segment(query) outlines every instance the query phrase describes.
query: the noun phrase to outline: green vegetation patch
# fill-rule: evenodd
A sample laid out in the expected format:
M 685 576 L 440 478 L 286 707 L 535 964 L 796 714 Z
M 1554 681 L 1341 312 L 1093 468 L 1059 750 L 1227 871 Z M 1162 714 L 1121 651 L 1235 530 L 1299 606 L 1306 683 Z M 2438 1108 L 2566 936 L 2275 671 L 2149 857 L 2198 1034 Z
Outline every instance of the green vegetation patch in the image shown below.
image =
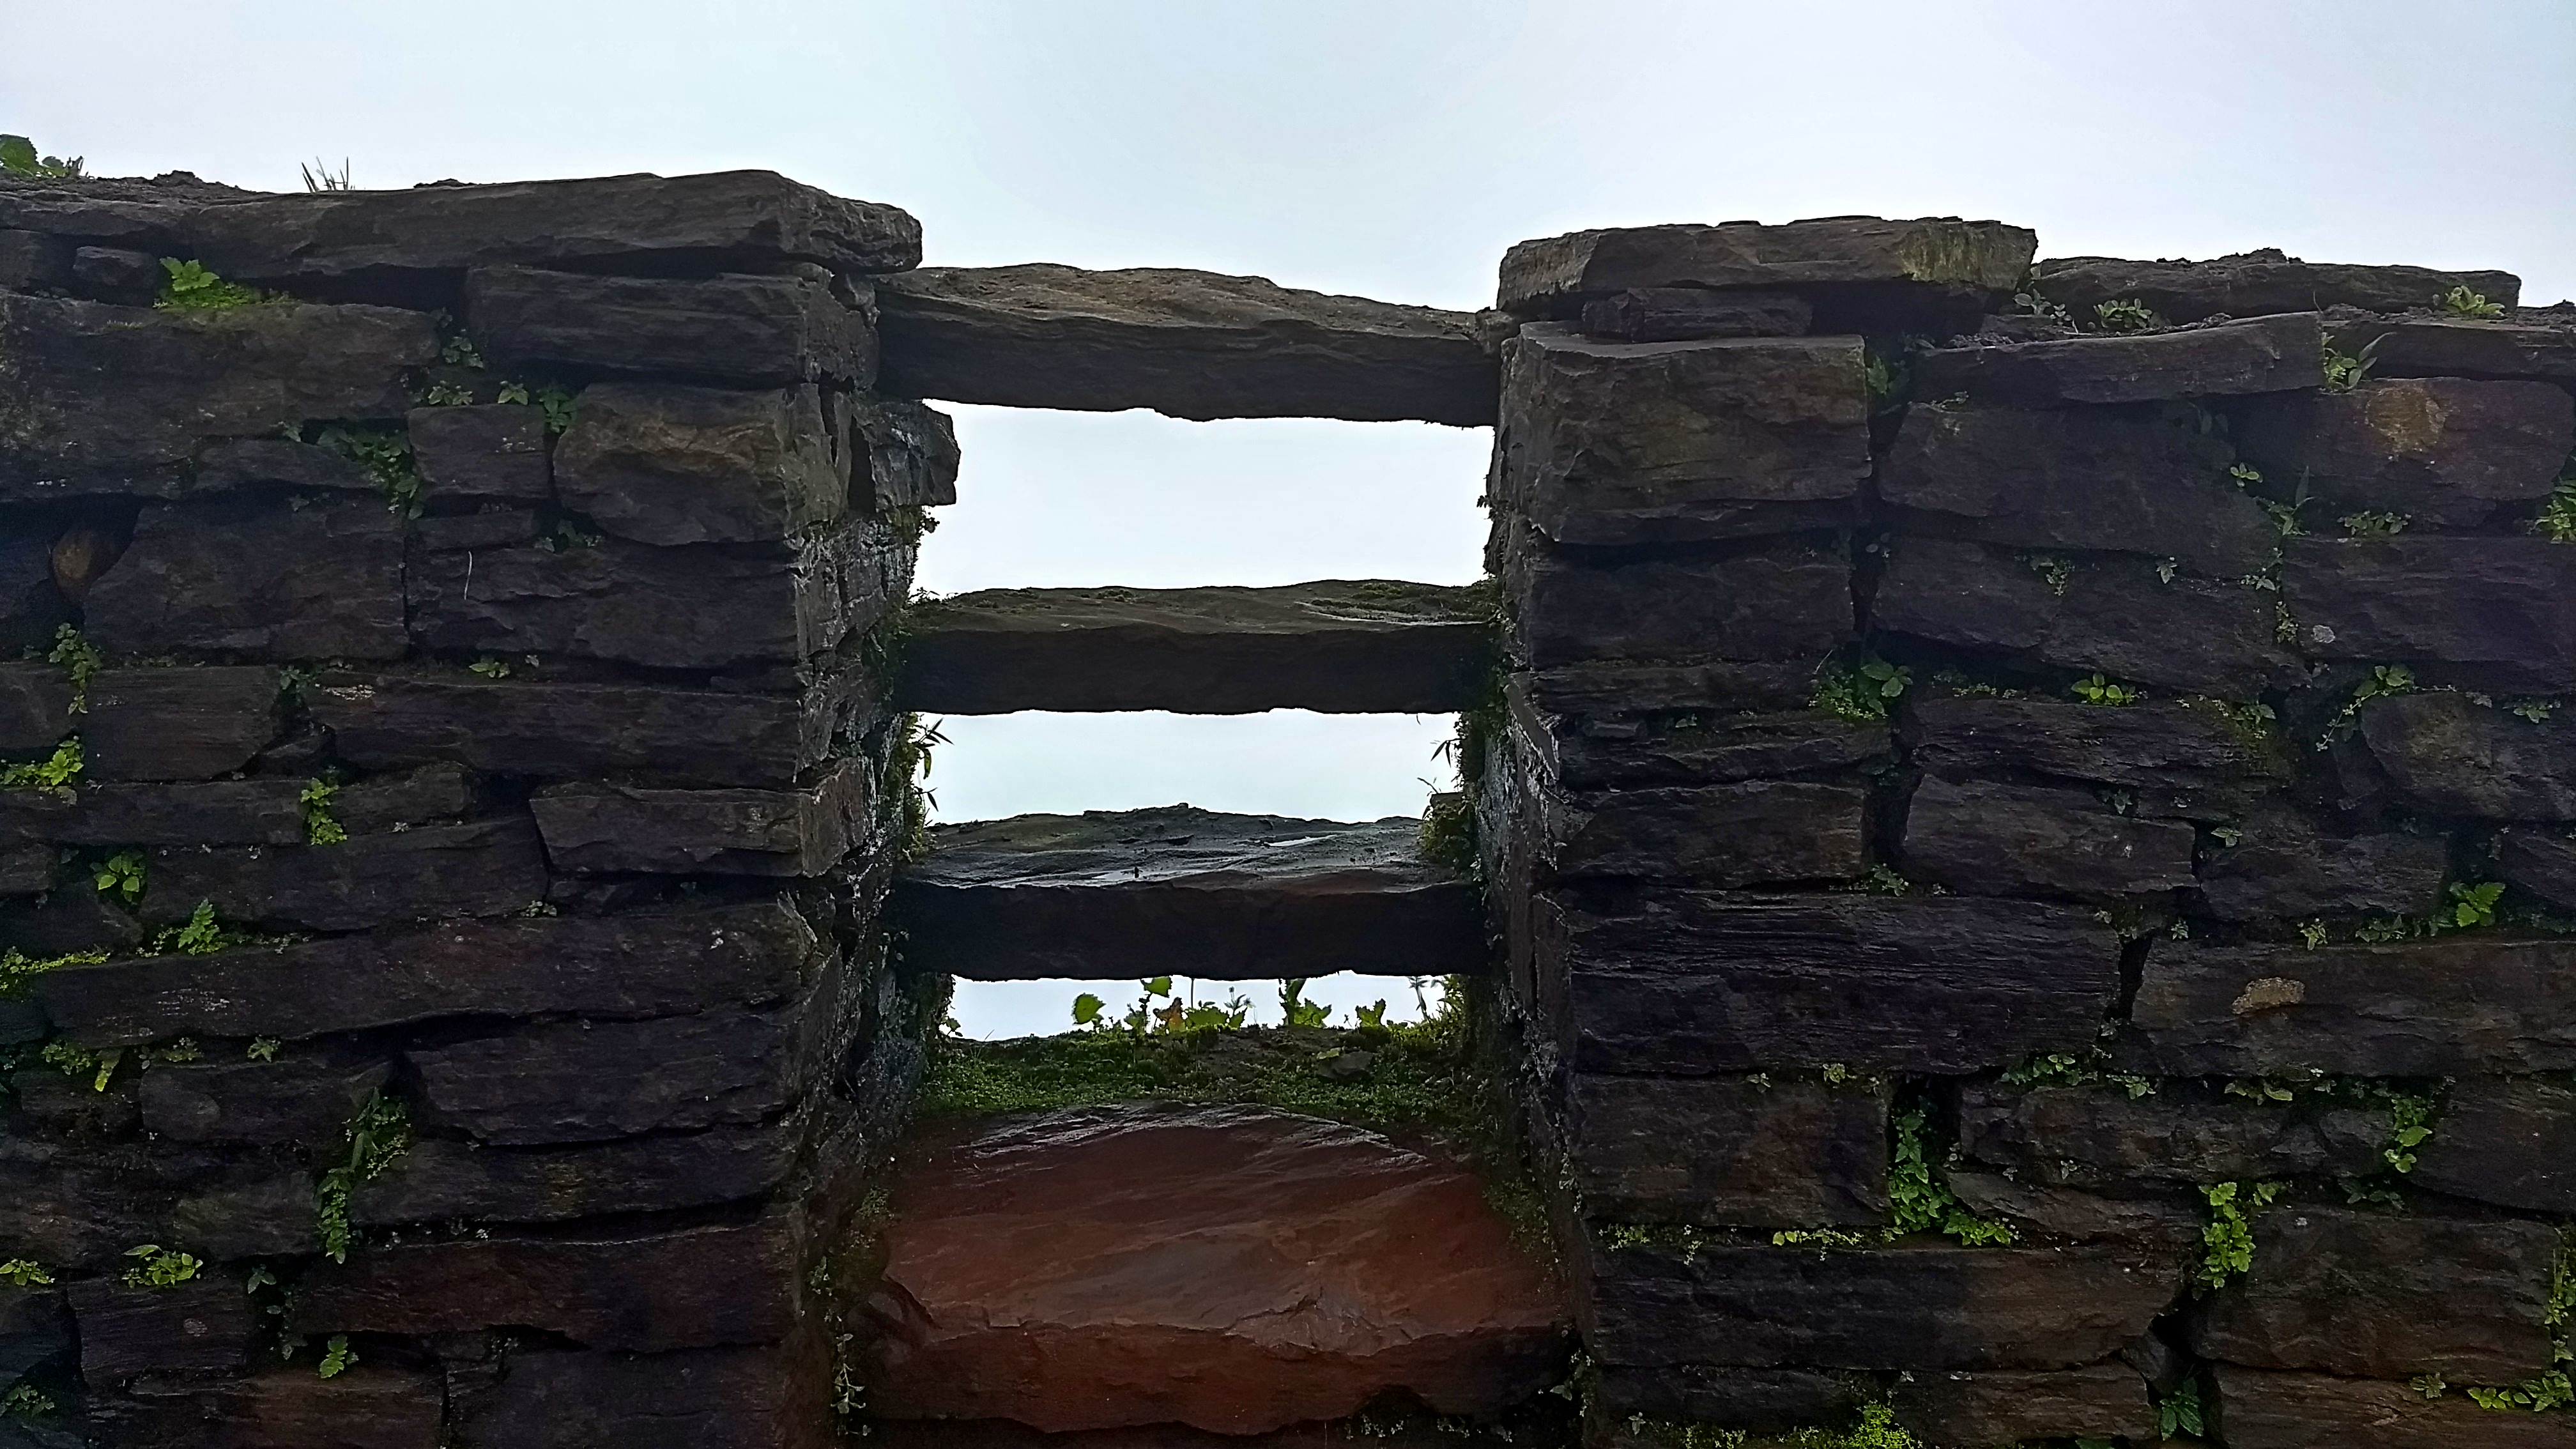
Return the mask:
M 1460 1156 L 1485 1179 L 1487 1197 L 1525 1248 L 1545 1261 L 1555 1256 L 1540 1198 L 1524 1177 L 1500 1100 L 1501 1076 L 1475 1050 L 1459 985 L 1453 982 L 1444 1009 L 1425 1022 L 1332 1028 L 1315 1025 L 1132 1031 L 1115 1026 L 1052 1037 L 991 1041 L 938 1037 L 918 1102 L 917 1119 L 930 1120 L 1143 1102 L 1201 1105 L 1255 1105 L 1366 1127 L 1406 1139 L 1428 1137 Z

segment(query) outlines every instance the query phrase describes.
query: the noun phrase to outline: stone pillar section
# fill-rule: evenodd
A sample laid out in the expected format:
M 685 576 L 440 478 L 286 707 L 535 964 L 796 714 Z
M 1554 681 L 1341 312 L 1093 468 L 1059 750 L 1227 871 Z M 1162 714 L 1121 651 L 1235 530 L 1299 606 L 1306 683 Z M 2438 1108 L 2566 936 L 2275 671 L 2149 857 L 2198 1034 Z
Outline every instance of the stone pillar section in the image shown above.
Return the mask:
M 107 1444 L 352 1442 L 411 1447 L 596 1442 L 808 1446 L 830 1441 L 835 1364 L 824 1248 L 841 1229 L 915 1073 L 921 1011 L 886 971 L 875 917 L 909 824 L 906 737 L 875 672 L 908 590 L 922 507 L 953 498 L 954 437 L 930 408 L 875 396 L 874 277 L 918 262 L 919 227 L 900 211 L 744 173 L 265 197 L 185 180 L 0 184 L 0 235 L 30 255 L 112 253 L 169 282 L 162 297 L 84 282 L 139 268 L 24 269 L 0 309 L 0 642 L 31 657 L 0 668 L 0 1044 L 12 1095 L 0 1146 L 0 1370 L 27 1388 L 10 1423 Z

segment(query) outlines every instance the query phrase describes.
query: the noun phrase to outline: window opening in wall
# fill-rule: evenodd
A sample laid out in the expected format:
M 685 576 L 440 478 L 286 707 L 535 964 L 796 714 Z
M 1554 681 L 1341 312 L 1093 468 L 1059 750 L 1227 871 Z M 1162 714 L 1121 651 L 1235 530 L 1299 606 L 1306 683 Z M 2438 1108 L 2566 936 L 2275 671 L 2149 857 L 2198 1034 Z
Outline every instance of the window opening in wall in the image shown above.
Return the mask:
M 1275 585 L 1336 578 L 1467 584 L 1479 578 L 1487 520 L 1479 506 L 1492 432 L 1419 423 L 1356 423 L 1313 419 L 1177 420 L 1146 412 L 1078 413 L 939 404 L 954 417 L 962 455 L 957 504 L 937 510 L 938 532 L 923 545 L 918 586 L 935 594 L 1004 587 Z
M 1187 422 L 1140 411 L 1106 414 L 942 405 L 955 417 L 962 458 L 957 504 L 940 510 L 918 570 L 922 593 L 935 600 L 1002 588 L 1147 589 L 1211 586 L 1270 587 L 1331 579 L 1466 585 L 1481 577 L 1486 519 L 1479 503 L 1492 435 L 1485 429 L 1300 419 Z M 1455 789 L 1454 714 L 1334 713 L 1284 707 L 1256 713 L 1197 714 L 1158 709 L 940 714 L 933 820 L 946 823 L 1189 805 L 1207 811 L 1343 822 L 1420 817 L 1432 792 Z M 949 1012 L 956 1035 L 979 1040 L 1123 1029 L 1138 1020 L 1148 1032 L 1223 1026 L 1400 1024 L 1439 1015 L 1447 992 L 1443 979 L 1330 972 L 1298 984 L 1193 978 L 1185 961 L 1137 960 L 1133 979 L 957 980 Z

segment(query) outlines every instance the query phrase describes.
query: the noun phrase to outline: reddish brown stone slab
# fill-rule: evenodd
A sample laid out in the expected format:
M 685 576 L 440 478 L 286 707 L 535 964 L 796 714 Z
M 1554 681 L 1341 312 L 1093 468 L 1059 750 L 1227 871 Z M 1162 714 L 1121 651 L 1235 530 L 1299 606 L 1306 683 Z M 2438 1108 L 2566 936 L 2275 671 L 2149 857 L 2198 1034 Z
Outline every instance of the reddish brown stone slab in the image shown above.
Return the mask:
M 886 1417 L 1006 1418 L 1055 1431 L 1175 1422 L 1241 1435 L 1350 1414 L 1384 1391 L 1406 1389 L 1442 1413 L 1493 1412 L 1545 1385 L 1562 1346 L 1561 1307 L 1545 1274 L 1517 1250 L 1472 1176 L 1356 1128 L 1256 1109 L 1111 1107 L 967 1124 L 948 1133 L 896 1188 L 882 1306 L 894 1320 L 869 1369 L 871 1410 Z

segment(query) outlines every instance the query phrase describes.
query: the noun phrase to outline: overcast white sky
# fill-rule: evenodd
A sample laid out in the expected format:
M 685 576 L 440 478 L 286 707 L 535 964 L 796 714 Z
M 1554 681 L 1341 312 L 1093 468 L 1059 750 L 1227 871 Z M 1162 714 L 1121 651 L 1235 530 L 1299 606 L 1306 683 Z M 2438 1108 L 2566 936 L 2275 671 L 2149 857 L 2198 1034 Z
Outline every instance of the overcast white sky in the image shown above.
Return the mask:
M 1585 226 L 1848 214 L 1993 216 L 2037 228 L 2043 255 L 2205 256 L 2269 244 L 2312 259 L 2509 268 L 2535 303 L 2576 294 L 2576 0 L 2212 0 L 1685 3 L 1651 0 L 890 0 L 745 4 L 319 0 L 21 3 L 0 27 L 0 126 L 113 175 L 183 169 L 244 186 L 294 189 L 299 160 L 348 158 L 360 186 L 765 166 L 842 194 L 898 203 L 922 218 L 933 264 L 1185 265 L 1459 309 L 1490 301 L 1495 261 L 1511 242 Z M 1373 575 L 1463 583 L 1476 573 L 1484 433 L 1410 425 L 1219 423 L 961 409 L 962 500 L 927 546 L 922 582 L 940 591 L 1019 584 L 1278 582 Z M 1418 810 L 1442 721 L 1247 717 L 951 720 L 935 783 L 947 818 L 1165 803 L 1351 818 Z M 1065 991 L 968 992 L 960 1011 L 979 1032 L 1055 1026 Z

